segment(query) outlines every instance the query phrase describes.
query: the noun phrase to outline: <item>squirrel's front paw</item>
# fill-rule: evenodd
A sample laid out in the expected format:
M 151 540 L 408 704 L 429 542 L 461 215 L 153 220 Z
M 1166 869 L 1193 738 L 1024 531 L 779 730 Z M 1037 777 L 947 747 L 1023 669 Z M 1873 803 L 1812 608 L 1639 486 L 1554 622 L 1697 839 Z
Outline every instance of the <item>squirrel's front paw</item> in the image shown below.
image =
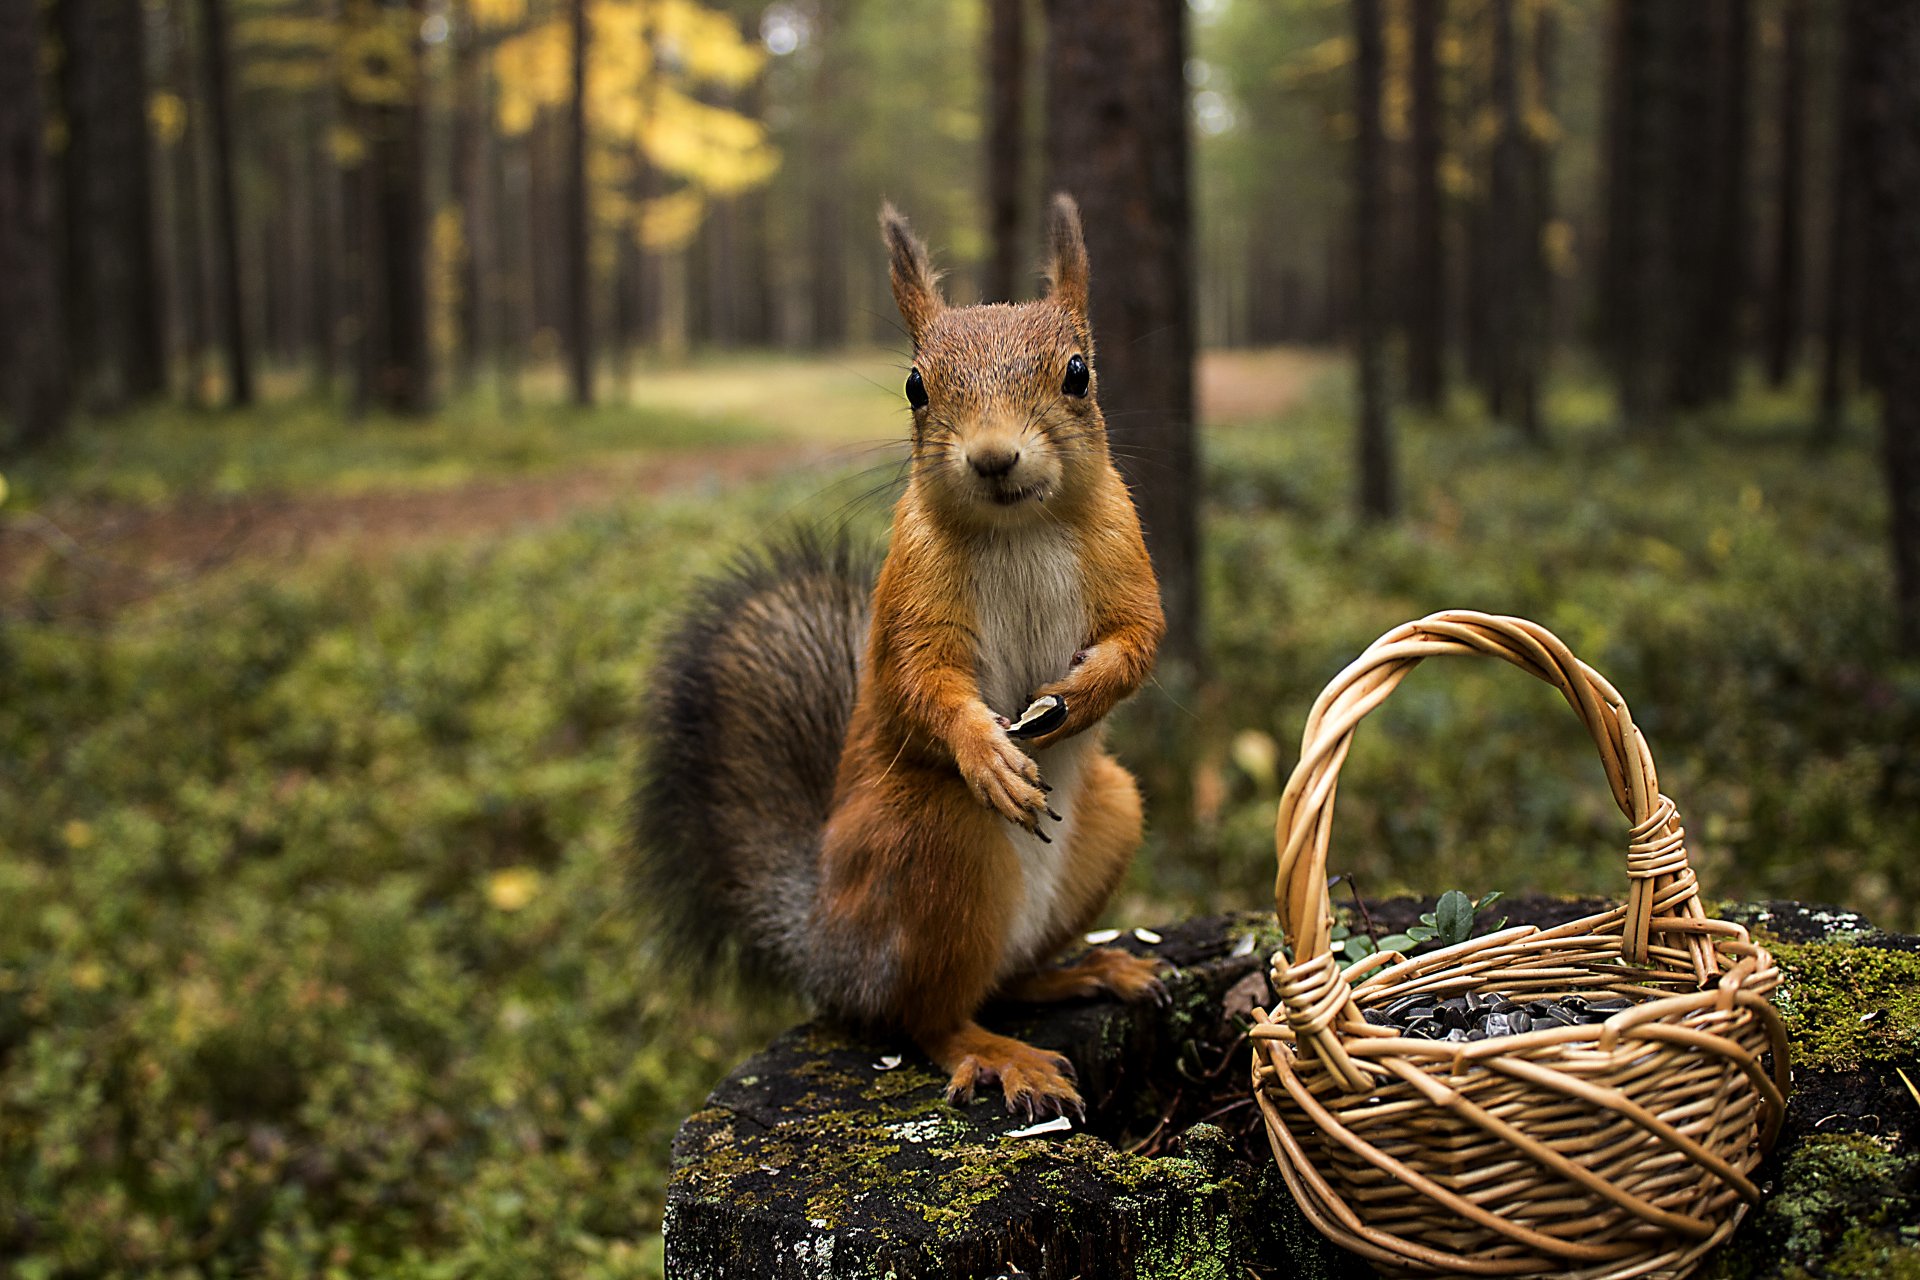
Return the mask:
M 1038 817 L 1047 811 L 1047 801 L 1037 764 L 1008 737 L 1004 728 L 996 724 L 991 730 L 977 735 L 957 753 L 960 772 L 976 798 L 1012 822 L 1030 831 L 1037 831 Z

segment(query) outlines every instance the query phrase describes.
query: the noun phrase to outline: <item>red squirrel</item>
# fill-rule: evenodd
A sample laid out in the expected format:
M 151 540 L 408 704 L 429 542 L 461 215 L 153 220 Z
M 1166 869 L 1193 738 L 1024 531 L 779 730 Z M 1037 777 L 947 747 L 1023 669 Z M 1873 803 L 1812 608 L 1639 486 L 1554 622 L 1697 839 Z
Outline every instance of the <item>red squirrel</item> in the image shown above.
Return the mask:
M 1134 780 L 1102 747 L 1102 718 L 1148 677 L 1165 624 L 1135 507 L 1109 456 L 1088 317 L 1088 263 L 1076 204 L 1062 194 L 1050 213 L 1050 291 L 1038 302 L 951 307 L 942 299 L 926 249 L 890 205 L 881 214 L 893 292 L 913 346 L 911 471 L 876 582 L 850 551 L 802 538 L 749 559 L 704 589 L 663 655 L 651 689 L 637 818 L 639 882 L 684 955 L 701 965 L 734 948 L 749 967 L 790 981 L 827 1014 L 904 1032 L 947 1074 L 954 1103 L 997 1082 L 1010 1112 L 1085 1114 L 1065 1057 L 986 1030 L 973 1019 L 990 996 L 1041 1002 L 1106 992 L 1132 1001 L 1162 995 L 1156 961 L 1106 947 L 1059 968 L 1046 963 L 1095 921 L 1140 844 L 1143 806 Z M 1064 720 L 1023 741 L 1010 733 L 1016 717 L 1047 696 L 1065 703 Z

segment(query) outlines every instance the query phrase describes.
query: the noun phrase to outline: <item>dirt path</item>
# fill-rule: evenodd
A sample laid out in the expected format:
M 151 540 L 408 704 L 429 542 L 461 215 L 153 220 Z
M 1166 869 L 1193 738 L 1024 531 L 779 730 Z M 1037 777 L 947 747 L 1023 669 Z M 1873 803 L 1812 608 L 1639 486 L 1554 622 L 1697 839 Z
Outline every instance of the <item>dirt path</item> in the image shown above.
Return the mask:
M 475 481 L 444 489 L 401 489 L 346 495 L 198 497 L 153 507 L 101 502 L 51 502 L 37 512 L 0 516 L 0 616 L 102 616 L 237 560 L 294 562 L 321 549 L 350 544 L 355 554 L 378 555 L 418 543 L 483 538 L 554 523 L 579 513 L 645 496 L 703 488 L 716 492 L 793 470 L 842 466 L 853 456 L 842 442 L 793 440 L 608 458 L 547 473 Z M 1298 401 L 1329 361 L 1318 353 L 1281 351 L 1210 353 L 1200 361 L 1199 392 L 1203 422 L 1228 427 L 1275 417 Z

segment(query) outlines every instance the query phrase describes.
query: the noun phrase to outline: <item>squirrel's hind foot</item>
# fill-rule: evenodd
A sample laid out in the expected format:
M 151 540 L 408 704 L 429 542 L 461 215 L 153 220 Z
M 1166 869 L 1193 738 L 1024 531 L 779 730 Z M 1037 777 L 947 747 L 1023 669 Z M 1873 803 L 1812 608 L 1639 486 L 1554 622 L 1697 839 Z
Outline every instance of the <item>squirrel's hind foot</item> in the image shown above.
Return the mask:
M 1084 1122 L 1085 1106 L 1073 1083 L 1073 1067 L 1065 1056 L 992 1033 L 972 1023 L 926 1047 L 937 1062 L 951 1073 L 946 1095 L 950 1104 L 965 1105 L 973 1100 L 976 1089 L 999 1083 L 1008 1113 L 1025 1115 L 1030 1121 L 1073 1113 Z
M 1134 955 L 1118 948 L 1101 947 L 1064 966 L 1037 971 L 1004 988 L 1004 995 L 1021 1002 L 1042 1003 L 1108 994 L 1128 1003 L 1152 1001 L 1165 1007 L 1171 1000 L 1163 979 L 1168 967 L 1158 958 Z

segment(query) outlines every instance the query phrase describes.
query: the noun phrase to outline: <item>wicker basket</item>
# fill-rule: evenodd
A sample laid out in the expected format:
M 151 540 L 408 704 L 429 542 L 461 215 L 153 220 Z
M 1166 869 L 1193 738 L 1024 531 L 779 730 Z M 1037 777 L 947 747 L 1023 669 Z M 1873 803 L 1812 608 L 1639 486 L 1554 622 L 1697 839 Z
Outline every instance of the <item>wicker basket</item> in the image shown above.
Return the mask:
M 1659 792 L 1651 755 L 1619 694 L 1544 628 L 1524 620 L 1455 610 L 1392 630 L 1335 679 L 1315 703 L 1279 810 L 1277 910 L 1290 950 L 1273 956 L 1274 1014 L 1256 1011 L 1253 1086 L 1279 1166 L 1299 1206 L 1322 1233 L 1394 1275 L 1681 1276 L 1731 1232 L 1757 1191 L 1749 1177 L 1775 1139 L 1783 1114 L 1789 1064 L 1781 1020 L 1767 998 L 1779 979 L 1771 957 L 1739 925 L 1705 918 L 1675 805 Z M 1331 953 L 1326 861 L 1337 780 L 1356 726 L 1425 657 L 1476 653 L 1501 658 L 1556 686 L 1583 721 L 1597 746 L 1616 800 L 1631 821 L 1626 904 L 1555 928 L 1515 927 L 1410 959 L 1380 952 L 1342 972 Z M 1564 1026 L 1461 1044 L 1414 1038 L 1364 1020 L 1363 1012 L 1419 992 L 1445 997 L 1493 990 L 1522 999 L 1627 997 L 1636 1003 L 1599 1025 Z

